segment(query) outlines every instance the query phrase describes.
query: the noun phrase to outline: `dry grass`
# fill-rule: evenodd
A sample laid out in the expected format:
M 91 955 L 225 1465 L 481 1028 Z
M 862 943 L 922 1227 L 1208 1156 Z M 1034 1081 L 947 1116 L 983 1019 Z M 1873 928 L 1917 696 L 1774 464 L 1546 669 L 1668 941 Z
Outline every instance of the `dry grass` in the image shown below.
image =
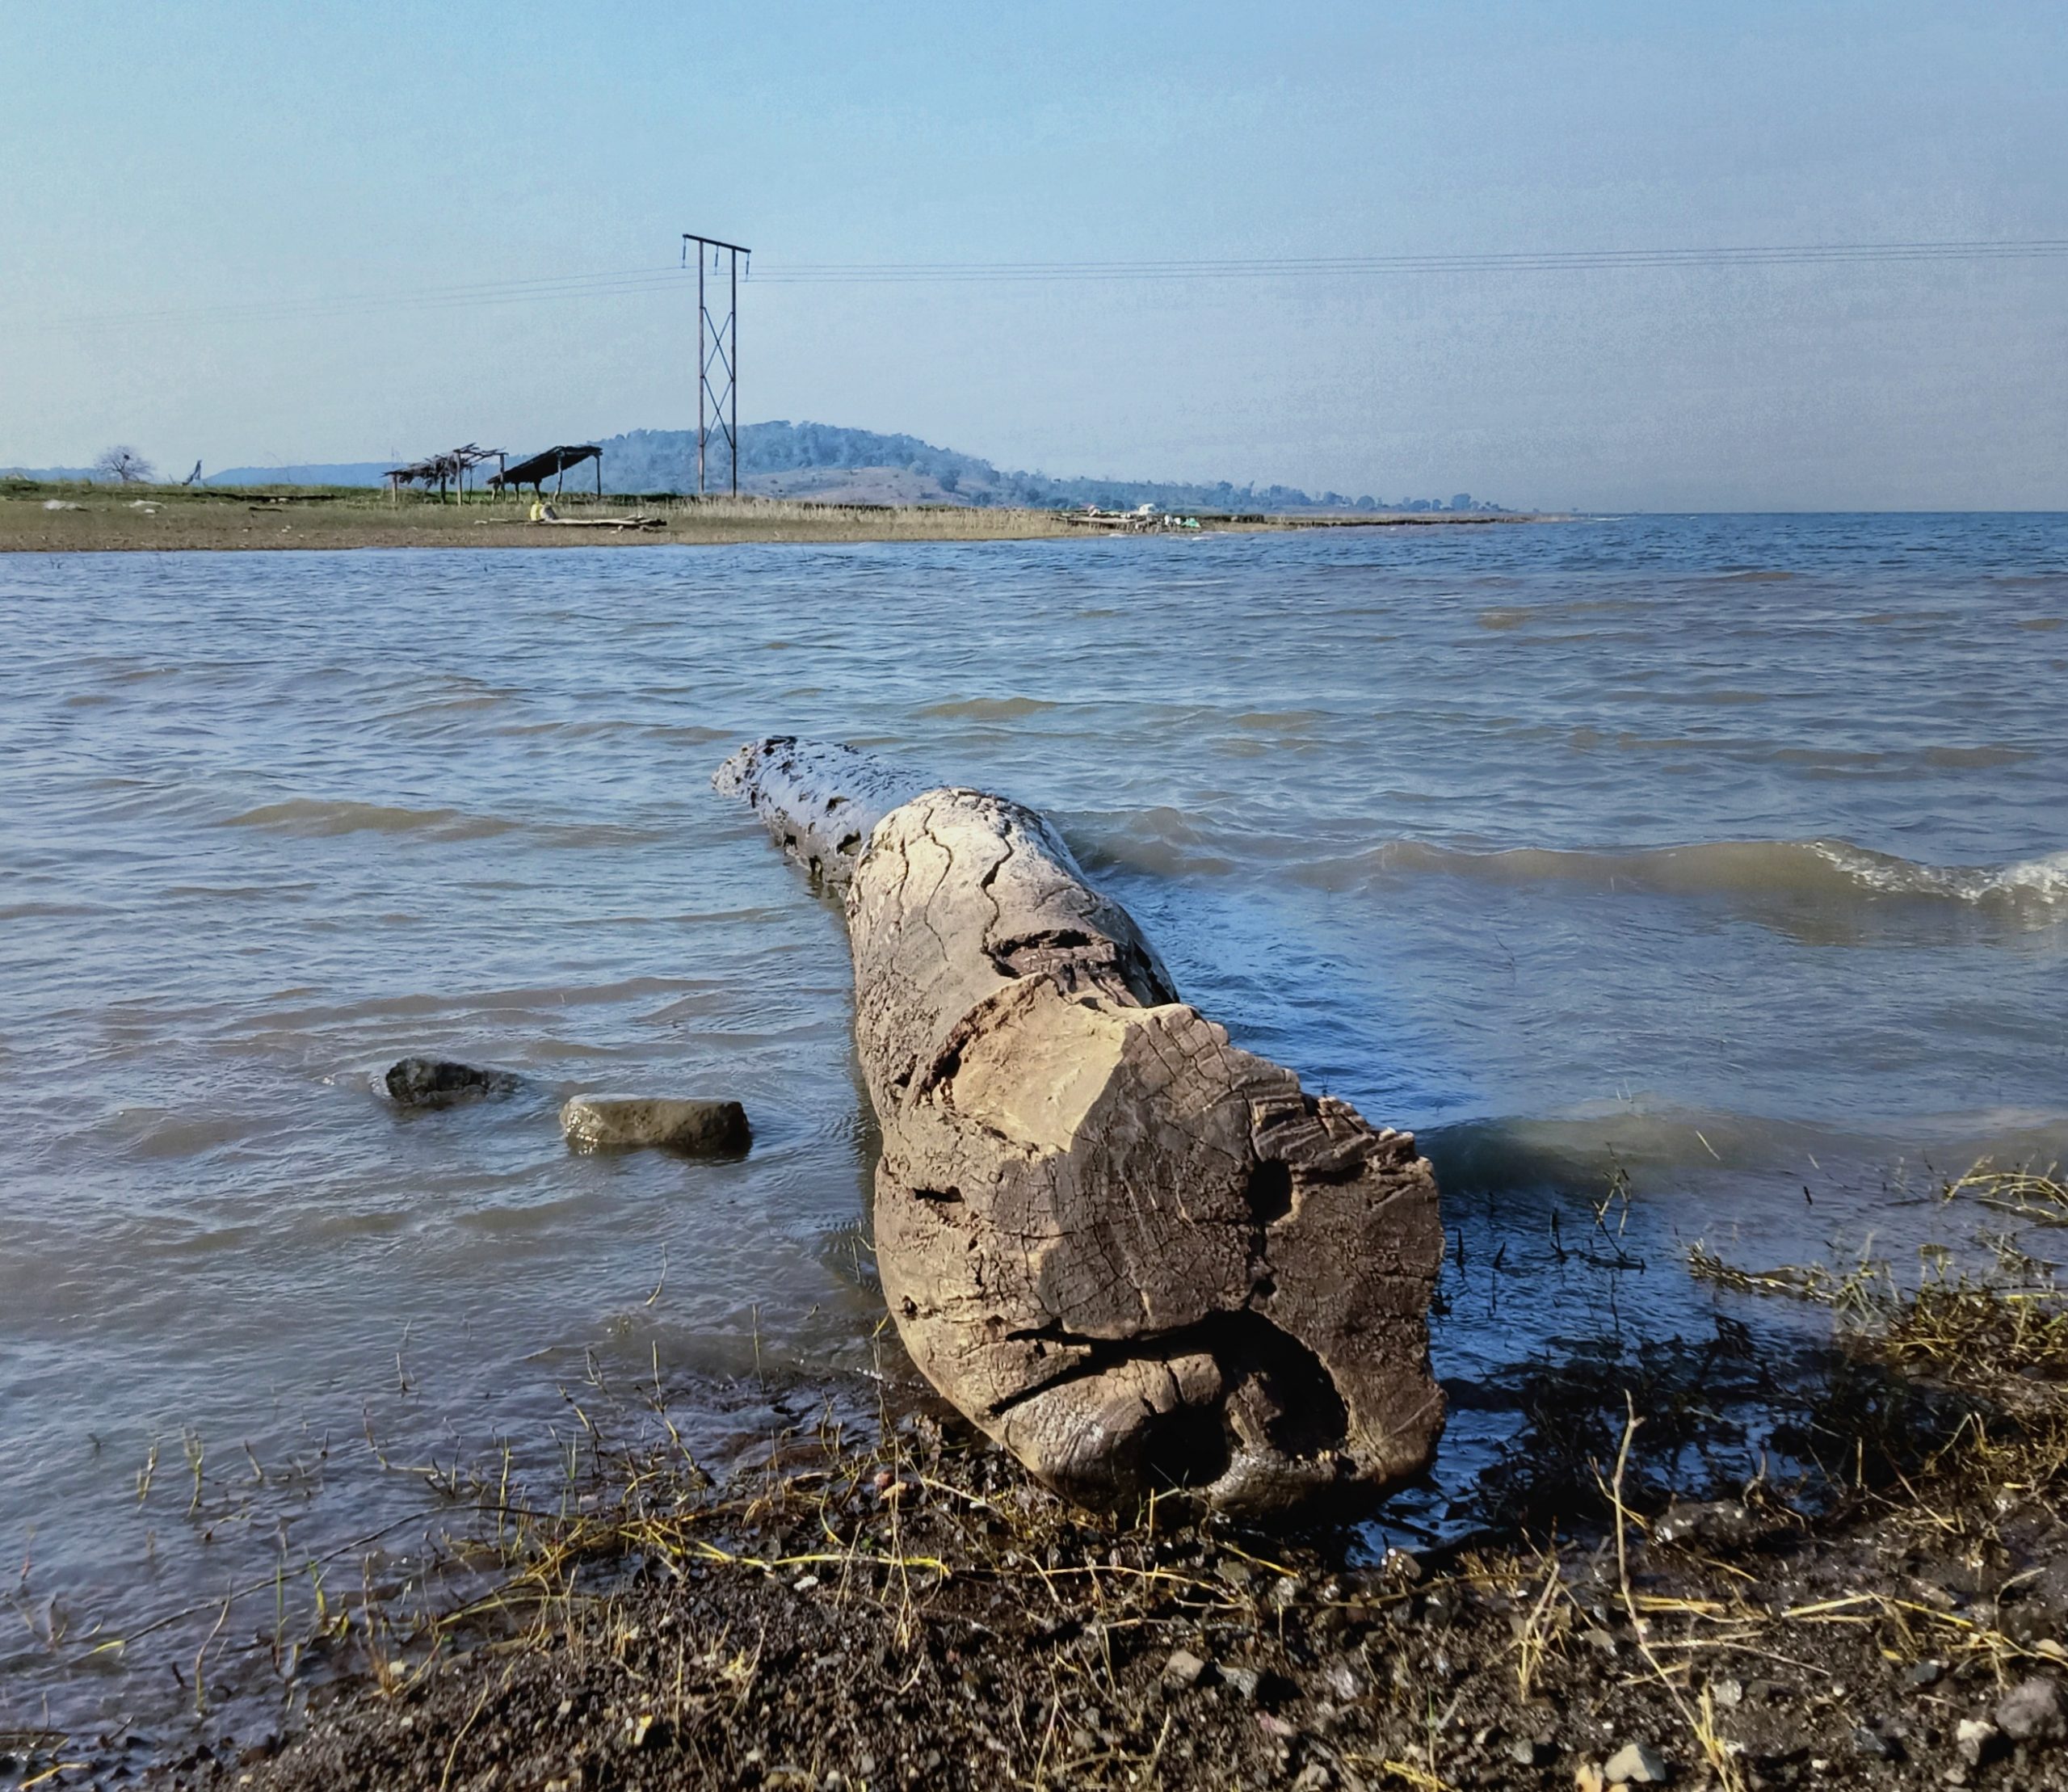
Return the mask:
M 764 1583 L 810 1578 L 824 1598 L 867 1609 L 875 1628 L 902 1650 L 914 1645 L 925 1612 L 949 1582 L 976 1580 L 1080 1627 L 1138 1622 L 1145 1604 L 1179 1605 L 1190 1622 L 1257 1622 L 1269 1585 L 1294 1571 L 1229 1542 L 1221 1547 L 1252 1566 L 1255 1580 L 1238 1584 L 1171 1559 L 1179 1508 L 1159 1500 L 1125 1525 L 1082 1513 L 1032 1487 L 998 1454 L 968 1436 L 951 1443 L 931 1419 L 889 1417 L 858 1437 L 826 1412 L 814 1429 L 776 1440 L 762 1466 L 716 1484 L 685 1447 L 657 1387 L 650 1400 L 654 1422 L 635 1440 L 616 1442 L 570 1398 L 579 1432 L 566 1440 L 557 1484 L 526 1487 L 513 1480 L 508 1455 L 468 1466 L 394 1463 L 371 1445 L 388 1471 L 421 1479 L 437 1504 L 291 1568 L 284 1556 L 275 1572 L 127 1633 L 79 1639 L 92 1655 L 128 1653 L 153 1637 L 206 1626 L 184 1676 L 196 1715 L 208 1715 L 217 1681 L 297 1683 L 317 1664 L 363 1674 L 376 1697 L 406 1695 L 456 1647 L 522 1651 L 559 1643 L 582 1651 L 608 1634 L 627 1566 L 678 1581 L 704 1569 Z M 386 1565 L 389 1540 L 410 1532 L 444 1537 L 433 1561 L 401 1580 Z M 189 1515 L 215 1493 L 198 1438 L 183 1439 L 191 1476 Z M 270 1605 L 270 1634 L 257 1645 L 230 1642 L 259 1605 Z M 754 1664 L 743 1655 L 726 1671 L 750 1684 Z M 921 1508 L 923 1542 L 915 1540 L 910 1514 Z M 1062 1671 L 1080 1676 L 1087 1668 L 1074 1656 Z
M 1688 1251 L 1691 1272 L 1731 1292 L 1781 1294 L 1830 1306 L 1839 1349 L 1856 1373 L 1834 1375 L 1812 1406 L 1811 1429 L 1852 1456 L 1854 1488 L 1892 1490 L 1908 1510 L 1955 1531 L 1973 1527 L 1977 1514 L 2026 1500 L 2056 1500 L 2068 1487 L 2068 1295 L 2050 1265 L 2001 1232 L 1980 1234 L 1966 1265 L 1941 1245 L 1922 1247 L 1914 1277 L 1900 1277 L 1890 1263 L 1864 1256 L 1847 1269 L 1813 1264 L 1751 1272 L 1730 1266 L 1698 1243 Z M 2068 1193 L 2054 1172 L 2001 1171 L 1986 1160 L 1944 1186 L 1946 1200 L 1969 1199 L 2035 1223 L 2068 1223 Z
M 1835 1302 L 1838 1297 L 1841 1280 L 1822 1265 L 1785 1265 L 1767 1270 L 1747 1270 L 1730 1264 L 1698 1240 L 1687 1248 L 1689 1272 L 1696 1278 L 1734 1293 L 1774 1294 L 1811 1301 Z
M 1943 1188 L 1943 1198 L 1948 1201 L 1965 1197 L 1978 1200 L 1983 1205 L 2030 1222 L 2047 1226 L 2068 1226 L 2068 1185 L 2062 1182 L 2058 1166 L 2050 1166 L 2045 1171 L 1998 1168 L 1992 1159 L 1985 1159 Z
M 1526 1706 L 1535 1696 L 1546 1664 L 1570 1626 L 1571 1594 L 1565 1580 L 1563 1567 L 1556 1548 L 1541 1551 L 1541 1585 L 1524 1611 L 1515 1631 L 1516 1674 L 1519 1700 Z
M 957 1575 L 1011 1587 L 1059 1612 L 1095 1617 L 1148 1588 L 1176 1595 L 1205 1610 L 1250 1610 L 1255 1601 L 1225 1583 L 1158 1563 L 1154 1539 L 1171 1529 L 1166 1508 L 1154 1501 L 1136 1525 L 1116 1528 L 1038 1492 L 973 1441 L 951 1446 L 937 1424 L 922 1418 L 855 1440 L 828 1417 L 814 1433 L 785 1442 L 759 1470 L 716 1487 L 692 1462 L 667 1449 L 618 1449 L 592 1433 L 589 1491 L 555 1504 L 496 1502 L 482 1508 L 494 1524 L 501 1575 L 493 1588 L 438 1618 L 439 1634 L 515 1625 L 520 1634 L 555 1622 L 582 1598 L 589 1571 L 635 1559 L 673 1577 L 704 1566 L 766 1576 L 813 1576 L 835 1600 L 863 1601 L 876 1609 L 899 1647 L 910 1643 L 926 1596 Z M 1145 1551 L 1138 1559 L 1098 1561 L 1099 1546 L 1115 1557 L 1135 1554 L 1112 1547 L 1124 1531 Z M 909 1537 L 908 1512 L 923 1505 L 928 1512 L 923 1546 Z M 1292 1571 L 1253 1557 L 1263 1580 Z
M 1721 1792 L 1744 1792 L 1746 1781 L 1742 1770 L 1719 1734 L 1711 1693 L 1704 1688 L 1692 1702 L 1681 1685 L 1687 1664 L 1677 1661 L 1670 1668 L 1652 1640 L 1652 1616 L 1663 1609 L 1688 1613 L 1700 1619 L 1714 1615 L 1708 1602 L 1651 1599 L 1641 1603 L 1633 1589 L 1629 1563 L 1629 1535 L 1633 1520 L 1624 1499 L 1632 1448 L 1641 1424 L 1633 1403 L 1629 1403 L 1612 1479 L 1606 1490 L 1615 1514 L 1615 1543 L 1619 1593 L 1631 1633 L 1654 1678 L 1667 1691 Z

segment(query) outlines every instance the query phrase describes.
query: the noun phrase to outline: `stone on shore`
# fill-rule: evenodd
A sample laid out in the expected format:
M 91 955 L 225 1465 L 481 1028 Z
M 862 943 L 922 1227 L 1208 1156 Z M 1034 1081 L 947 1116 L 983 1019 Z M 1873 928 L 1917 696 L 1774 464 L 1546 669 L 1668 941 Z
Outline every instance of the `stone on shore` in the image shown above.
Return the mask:
M 1183 1690 L 1197 1684 L 1208 1667 L 1204 1659 L 1192 1651 L 1179 1647 L 1171 1651 L 1162 1671 L 1162 1683 L 1167 1690 Z
M 481 1068 L 453 1061 L 411 1056 L 397 1062 L 385 1073 L 385 1085 L 390 1097 L 401 1107 L 423 1109 L 444 1108 L 464 1102 L 513 1094 L 521 1087 L 522 1079 L 511 1072 Z
M 1631 1742 L 1610 1757 L 1603 1771 L 1611 1784 L 1644 1785 L 1662 1785 L 1671 1778 L 1671 1769 L 1660 1756 L 1641 1742 Z
M 1985 1720 L 1964 1717 L 1957 1724 L 1955 1735 L 1957 1750 L 1963 1761 L 1970 1767 L 1979 1766 L 1995 1752 L 2003 1735 L 1994 1725 Z
M 2057 1682 L 2049 1678 L 2036 1676 L 2023 1681 L 1999 1701 L 1994 1713 L 1995 1725 L 2005 1736 L 2015 1742 L 2057 1743 L 2068 1739 L 2068 1698 Z
M 745 1151 L 750 1143 L 750 1129 L 742 1106 L 737 1101 L 719 1100 L 576 1096 L 561 1108 L 561 1125 L 569 1145 L 589 1152 L 655 1148 L 698 1155 L 733 1155 Z

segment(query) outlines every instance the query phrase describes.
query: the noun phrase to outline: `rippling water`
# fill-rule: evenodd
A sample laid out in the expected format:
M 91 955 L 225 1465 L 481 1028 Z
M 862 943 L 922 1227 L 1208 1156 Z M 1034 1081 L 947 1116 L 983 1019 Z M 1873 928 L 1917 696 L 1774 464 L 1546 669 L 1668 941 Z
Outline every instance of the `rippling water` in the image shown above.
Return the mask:
M 844 738 L 1040 806 L 1154 937 L 1184 991 L 1249 1044 L 1423 1139 L 1437 1159 L 1457 1247 L 1435 1348 L 1457 1411 L 1443 1473 L 1457 1483 L 1501 1433 L 1515 1365 L 1633 1296 L 1649 1336 L 1700 1325 L 1711 1302 L 1681 1267 L 1688 1239 L 1763 1261 L 1943 1227 L 1933 1178 L 1986 1151 L 2020 1162 L 2068 1154 L 2068 519 L 1814 517 L 1612 520 L 1542 526 L 1059 543 L 459 553 L 6 557 L 0 574 L 0 1054 L 12 1122 L 0 1141 L 0 1538 L 22 1618 L 0 1642 L 0 1714 L 82 1723 L 187 1700 L 147 1639 L 90 1656 L 92 1642 L 223 1597 L 422 1508 L 422 1463 L 472 1458 L 502 1439 L 536 1458 L 577 1432 L 561 1390 L 662 1378 L 699 1450 L 721 1457 L 765 1430 L 809 1370 L 867 1370 L 879 1312 L 861 1227 L 872 1134 L 850 1062 L 847 961 L 837 920 L 708 778 L 732 744 L 779 730 Z M 576 1157 L 560 1144 L 553 1107 L 575 1091 L 737 1095 L 758 1140 L 740 1163 Z M 531 1098 L 435 1115 L 397 1113 L 376 1077 L 405 1053 L 447 1054 L 524 1072 Z M 1619 1165 L 1631 1193 L 1614 1286 L 1540 1248 L 1555 1214 L 1583 1229 Z

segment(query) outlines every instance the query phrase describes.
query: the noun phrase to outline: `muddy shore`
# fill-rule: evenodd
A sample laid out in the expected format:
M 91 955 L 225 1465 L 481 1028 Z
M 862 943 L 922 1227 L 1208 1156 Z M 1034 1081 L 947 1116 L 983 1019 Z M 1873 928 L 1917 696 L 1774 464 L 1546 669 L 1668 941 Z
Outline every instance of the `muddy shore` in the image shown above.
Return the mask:
M 1383 1549 L 1352 1516 L 1276 1535 L 1225 1525 L 1168 1495 L 1124 1518 L 1070 1509 L 911 1385 L 867 1439 L 803 1428 L 721 1488 L 666 1447 L 594 1448 L 595 1474 L 579 1500 L 485 1502 L 475 1529 L 499 1566 L 485 1590 L 412 1627 L 368 1607 L 333 1623 L 357 1660 L 298 1731 L 221 1737 L 145 1776 L 178 1788 L 731 1787 L 1501 1787 L 2068 1786 L 2068 1312 L 2045 1265 L 2024 1257 L 1989 1281 L 1781 1278 L 1757 1292 L 1829 1302 L 1834 1346 L 1817 1371 L 1768 1403 L 1776 1420 L 1751 1475 L 1689 1479 L 1684 1445 L 1732 1424 L 1714 1358 L 1658 1359 L 1643 1377 L 1574 1367 L 1548 1376 L 1516 1447 L 1447 1542 Z M 27 1752 L 25 1781 L 59 1758 Z
M 683 1527 L 681 1552 L 646 1543 L 553 1566 L 551 1578 L 473 1617 L 473 1635 L 428 1664 L 393 1665 L 282 1749 L 271 1735 L 180 1764 L 161 1783 L 206 1787 L 685 1786 L 1590 1786 L 1595 1769 L 1691 1786 L 2068 1786 L 2068 1757 L 2048 1729 L 2068 1610 L 2068 1529 L 2050 1514 L 2024 1512 L 1983 1550 L 1920 1530 L 1892 1506 L 1822 1526 L 1779 1498 L 1679 1510 L 1677 1519 L 1540 1549 L 1496 1544 L 1348 1564 L 1341 1536 L 1275 1540 L 1175 1522 L 1117 1529 L 1073 1518 L 997 1458 L 921 1427 L 898 1450 L 792 1464 L 720 1524 Z M 2019 1701 L 2037 1714 L 2032 1733 L 2014 1740 Z

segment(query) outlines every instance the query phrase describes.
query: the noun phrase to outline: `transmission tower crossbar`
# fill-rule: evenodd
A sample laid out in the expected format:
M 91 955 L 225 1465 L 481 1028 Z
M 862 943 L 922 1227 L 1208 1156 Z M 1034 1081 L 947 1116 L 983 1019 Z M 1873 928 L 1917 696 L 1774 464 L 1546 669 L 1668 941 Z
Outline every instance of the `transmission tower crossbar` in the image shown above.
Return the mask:
M 691 233 L 683 233 L 683 255 L 686 263 L 691 244 L 696 245 L 698 284 L 698 423 L 697 488 L 700 497 L 707 494 L 707 449 L 713 419 L 729 456 L 730 490 L 736 497 L 738 489 L 738 298 L 742 259 L 752 252 L 744 246 Z M 727 278 L 723 316 L 713 314 L 707 275 L 718 272 L 723 255 Z

